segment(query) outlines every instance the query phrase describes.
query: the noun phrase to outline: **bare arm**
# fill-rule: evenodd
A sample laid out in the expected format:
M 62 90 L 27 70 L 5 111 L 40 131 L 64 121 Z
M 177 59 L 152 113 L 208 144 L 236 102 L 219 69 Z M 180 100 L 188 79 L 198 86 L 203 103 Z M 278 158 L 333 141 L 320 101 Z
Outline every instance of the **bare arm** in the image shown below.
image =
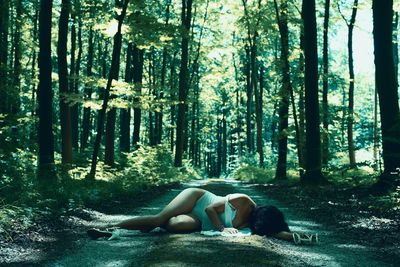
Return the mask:
M 224 210 L 224 205 L 225 201 L 223 200 L 222 200 L 212 204 L 205 208 L 205 211 L 213 225 L 215 226 L 215 228 L 220 230 L 221 231 L 223 230 L 224 226 L 219 217 L 218 218 L 218 214 L 223 212 Z

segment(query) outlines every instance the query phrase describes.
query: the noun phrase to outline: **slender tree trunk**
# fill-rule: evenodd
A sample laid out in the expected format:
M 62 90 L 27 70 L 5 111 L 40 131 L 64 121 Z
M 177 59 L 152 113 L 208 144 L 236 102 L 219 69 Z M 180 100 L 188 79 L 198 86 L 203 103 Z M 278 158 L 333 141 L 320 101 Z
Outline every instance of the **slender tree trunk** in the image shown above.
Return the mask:
M 378 153 L 379 146 L 378 127 L 378 93 L 375 85 L 374 96 L 374 115 L 373 119 L 374 123 L 373 132 L 373 155 L 375 164 L 374 165 L 375 170 L 378 170 L 379 168 L 379 160 L 380 156 Z
M 71 19 L 72 23 L 71 28 L 71 37 L 70 68 L 70 76 L 69 87 L 70 87 L 69 91 L 74 94 L 75 88 L 75 80 L 77 77 L 75 76 L 76 70 L 76 19 L 76 15 L 77 9 L 76 2 L 74 2 L 74 5 L 73 10 L 71 7 Z M 75 134 L 74 127 L 75 129 L 74 118 L 74 109 L 75 108 L 71 107 L 71 125 L 72 141 L 72 145 L 75 149 L 77 145 L 77 141 L 75 138 Z
M 124 152 L 129 152 L 130 148 L 130 130 L 131 112 L 131 108 L 129 107 L 125 109 L 121 109 L 120 114 L 120 150 Z M 125 76 L 125 82 L 130 83 L 132 82 L 133 78 L 132 60 L 132 56 L 133 44 L 129 42 L 127 49 L 126 61 Z
M 60 103 L 59 101 L 60 111 L 60 115 L 62 151 L 61 150 L 62 158 L 62 163 L 67 164 L 72 164 L 72 152 L 71 119 L 71 113 L 69 105 L 67 103 L 66 98 L 69 92 L 68 85 L 68 77 L 67 54 L 68 28 L 68 24 L 70 5 L 70 0 L 63 0 L 62 2 L 59 23 L 58 42 L 57 49 L 58 63 L 59 85 Z
M 135 89 L 138 94 L 140 95 L 142 91 L 143 63 L 144 65 L 144 52 L 142 49 L 138 49 L 136 45 L 134 45 L 133 50 L 133 81 L 135 85 Z M 134 107 L 134 124 L 132 144 L 134 149 L 136 149 L 140 140 L 141 117 L 141 108 L 139 107 Z M 138 104 L 138 99 L 136 99 L 135 103 Z
M 397 10 L 394 14 L 393 25 L 393 53 L 395 69 L 395 74 L 397 87 L 399 86 L 398 77 L 399 72 L 398 70 L 399 58 L 398 39 L 398 33 L 399 17 L 399 13 Z
M 150 97 L 152 97 L 157 100 L 158 100 L 156 84 L 156 82 L 154 52 L 154 48 L 151 48 L 151 49 L 148 55 L 148 63 L 149 61 L 148 70 L 148 76 L 150 88 L 149 93 Z M 148 125 L 149 125 L 148 129 L 149 133 L 149 142 L 150 146 L 155 146 L 156 144 L 158 127 L 157 123 L 158 119 L 158 115 L 154 112 L 150 110 L 149 113 L 149 121 Z
M 217 177 L 221 176 L 222 154 L 222 129 L 221 124 L 222 124 L 220 119 L 217 119 L 217 127 L 216 125 L 217 133 L 217 162 L 216 175 Z
M 8 108 L 8 104 L 7 97 L 9 93 L 7 89 L 8 85 L 8 47 L 9 39 L 8 41 L 9 29 L 9 0 L 2 0 L 0 3 L 0 93 L 2 96 L 0 99 L 0 113 L 7 113 L 9 112 Z
M 39 27 L 39 48 L 40 46 L 38 61 L 39 59 L 39 82 L 37 100 L 38 98 L 38 115 L 39 119 L 38 128 L 38 135 L 39 155 L 38 159 L 39 169 L 42 169 L 49 165 L 54 163 L 54 146 L 53 123 L 53 112 L 52 107 L 53 99 L 52 82 L 51 75 L 52 71 L 51 56 L 51 38 L 52 0 L 40 0 Z
M 177 52 L 175 52 L 172 59 L 170 67 L 170 88 L 171 96 L 170 94 L 171 101 L 175 101 L 176 99 L 174 92 L 173 94 L 175 87 L 175 64 Z M 174 153 L 175 138 L 174 136 L 175 130 L 172 126 L 170 129 L 170 147 L 171 153 Z M 175 115 L 176 105 L 173 103 L 170 108 L 170 124 L 173 125 L 175 120 Z
M 330 0 L 325 0 L 325 10 L 323 32 L 323 74 L 322 107 L 323 123 L 322 146 L 322 163 L 325 167 L 328 163 L 329 157 L 329 117 L 328 94 L 328 83 L 329 67 L 328 44 L 329 19 L 330 15 Z
M 161 90 L 159 97 L 161 99 L 165 98 L 164 97 L 164 93 L 166 89 L 165 86 L 166 78 L 168 50 L 166 46 L 163 49 L 162 57 L 161 76 L 160 84 Z M 157 122 L 159 126 L 158 129 L 159 130 L 157 144 L 161 144 L 162 140 L 163 132 L 163 106 L 161 106 L 161 109 L 158 115 L 158 120 Z M 165 25 L 167 26 L 169 25 L 170 11 L 171 3 L 170 0 L 167 4 L 166 9 L 166 18 Z
M 315 0 L 308 0 L 303 2 L 302 11 L 302 15 L 304 23 L 305 49 L 305 93 L 306 115 L 306 171 L 302 180 L 307 183 L 319 183 L 325 181 L 321 171 L 321 145 L 319 124 L 320 124 L 318 93 L 318 62 L 317 41 L 316 18 Z
M 253 37 L 253 40 L 251 48 L 251 77 L 255 100 L 256 118 L 256 130 L 257 134 L 256 145 L 257 152 L 259 156 L 259 166 L 262 167 L 264 166 L 263 139 L 262 134 L 262 104 L 261 106 L 262 100 L 258 89 L 257 72 L 256 56 L 257 58 L 257 48 L 256 41 L 258 35 L 256 31 Z
M 16 2 L 15 11 L 16 17 L 14 37 L 14 64 L 13 69 L 14 67 L 13 84 L 13 92 L 10 111 L 14 114 L 18 113 L 20 110 L 20 103 L 21 71 L 22 71 L 21 64 L 21 40 L 22 20 L 21 16 L 23 11 L 22 8 L 22 0 L 17 0 Z
M 305 130 L 305 114 L 304 83 L 304 79 L 300 80 L 299 96 L 299 100 L 298 104 L 299 108 L 299 135 L 300 143 L 299 145 L 301 153 L 301 157 L 299 157 L 299 161 L 301 158 L 300 165 L 300 178 L 303 174 L 304 176 L 305 164 L 305 135 L 306 137 Z M 301 52 L 299 58 L 299 73 L 301 74 L 305 73 L 304 49 L 304 29 L 303 24 L 301 24 L 300 35 L 300 48 Z
M 253 100 L 253 87 L 251 83 L 251 67 L 250 48 L 246 45 L 245 49 L 246 51 L 246 59 L 245 68 L 246 74 L 245 72 L 246 80 L 247 95 L 246 110 L 246 132 L 247 148 L 250 153 L 254 151 L 254 145 L 252 129 L 252 122 Z
M 393 55 L 392 30 L 393 4 L 392 0 L 383 1 L 373 0 L 373 25 L 374 47 L 376 75 L 376 85 L 379 97 L 379 104 L 380 108 L 383 152 L 384 172 L 380 179 L 380 183 L 385 183 L 394 184 L 398 178 L 398 174 L 400 163 L 400 144 L 399 140 L 400 132 L 400 119 L 398 89 L 396 84 L 395 69 Z
M 32 118 L 36 113 L 36 90 L 37 85 L 35 81 L 36 73 L 37 61 L 37 57 L 36 46 L 33 46 L 32 51 L 31 77 L 30 77 L 32 82 L 31 89 L 32 87 L 31 106 L 31 112 Z M 32 34 L 34 42 L 38 41 L 37 40 L 38 34 L 38 25 L 39 9 L 38 7 L 34 10 L 33 23 L 33 30 Z M 35 4 L 35 8 L 37 4 L 37 2 L 36 1 Z
M 354 72 L 353 47 L 353 31 L 357 12 L 358 4 L 358 0 L 354 0 L 350 22 L 348 22 L 348 56 L 349 78 L 350 79 L 349 90 L 348 108 L 347 131 L 348 144 L 349 162 L 351 167 L 355 167 L 356 163 L 355 154 L 355 150 L 353 133 L 354 115 L 354 81 L 355 77 Z
M 280 13 L 277 5 L 276 0 L 274 0 L 275 9 L 279 28 L 281 37 L 281 57 L 280 62 L 282 74 L 282 86 L 279 95 L 280 102 L 279 103 L 279 134 L 278 157 L 276 172 L 275 177 L 279 179 L 287 179 L 287 163 L 288 123 L 289 101 L 289 93 L 292 89 L 291 88 L 289 58 L 288 26 L 287 21 L 287 6 L 286 2 L 281 4 L 281 11 Z
M 110 94 L 111 85 L 114 77 L 118 76 L 119 67 L 118 67 L 121 50 L 122 42 L 122 35 L 121 30 L 124 18 L 125 18 L 129 0 L 125 0 L 123 3 L 122 10 L 120 14 L 117 18 L 118 22 L 118 28 L 117 32 L 114 36 L 114 41 L 110 72 L 109 73 L 106 89 L 104 95 L 103 101 L 102 108 L 99 113 L 97 132 L 96 138 L 95 140 L 90 172 L 86 178 L 94 179 L 95 177 L 98 155 L 100 147 L 101 139 L 103 133 L 104 127 L 104 121 L 108 103 Z
M 236 123 L 236 129 L 237 149 L 237 153 L 238 157 L 242 157 L 242 151 L 241 132 L 242 132 L 241 111 L 240 109 L 241 105 L 240 101 L 241 97 L 240 92 L 240 88 L 238 74 L 238 67 L 236 63 L 235 54 L 232 55 L 233 59 L 233 64 L 235 72 L 235 79 L 236 83 L 235 98 L 236 99 L 235 103 Z M 234 47 L 235 43 L 235 38 L 233 38 L 232 44 Z
M 176 135 L 175 165 L 177 167 L 182 166 L 182 162 L 184 146 L 184 142 L 185 138 L 184 134 L 186 111 L 186 102 L 188 90 L 188 60 L 189 56 L 188 52 L 189 44 L 189 38 L 188 34 L 190 30 L 191 25 L 192 5 L 192 0 L 182 0 L 182 25 L 186 31 L 182 34 L 181 53 L 181 63 L 179 77 L 179 98 L 178 111 Z
M 80 8 L 80 4 L 78 0 L 75 0 L 75 8 L 78 15 L 78 53 L 76 62 L 75 71 L 73 75 L 74 77 L 72 80 L 73 89 L 71 92 L 78 96 L 79 93 L 79 84 L 80 78 L 79 80 L 81 66 L 82 56 L 83 51 L 82 36 L 82 17 Z M 80 104 L 74 103 L 71 107 L 71 114 L 72 136 L 72 144 L 74 149 L 77 150 L 79 149 L 79 118 Z
M 81 145 L 81 151 L 85 150 L 87 146 L 89 134 L 91 127 L 90 120 L 91 108 L 89 107 L 85 107 L 84 109 L 82 122 Z M 93 70 L 92 72 L 93 62 L 94 47 L 93 42 L 93 29 L 91 25 L 89 31 L 88 46 L 88 50 L 86 70 L 86 74 L 89 78 L 93 76 Z M 92 95 L 92 86 L 90 83 L 85 86 L 85 100 L 90 100 Z
M 195 166 L 196 164 L 195 160 L 196 156 L 196 152 L 195 150 L 196 144 L 196 138 L 197 134 L 196 129 L 196 114 L 198 107 L 198 94 L 199 86 L 198 81 L 196 78 L 196 82 L 194 85 L 194 98 L 191 109 L 191 121 L 190 134 L 191 132 L 189 151 L 190 158 L 194 163 Z

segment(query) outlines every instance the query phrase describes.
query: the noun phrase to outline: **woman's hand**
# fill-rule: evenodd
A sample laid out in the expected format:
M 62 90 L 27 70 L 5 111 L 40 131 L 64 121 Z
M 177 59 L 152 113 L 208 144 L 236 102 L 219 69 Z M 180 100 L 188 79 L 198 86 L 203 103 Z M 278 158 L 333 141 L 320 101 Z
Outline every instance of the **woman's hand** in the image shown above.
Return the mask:
M 221 232 L 229 234 L 234 234 L 238 233 L 238 230 L 235 228 L 223 228 L 225 229 Z

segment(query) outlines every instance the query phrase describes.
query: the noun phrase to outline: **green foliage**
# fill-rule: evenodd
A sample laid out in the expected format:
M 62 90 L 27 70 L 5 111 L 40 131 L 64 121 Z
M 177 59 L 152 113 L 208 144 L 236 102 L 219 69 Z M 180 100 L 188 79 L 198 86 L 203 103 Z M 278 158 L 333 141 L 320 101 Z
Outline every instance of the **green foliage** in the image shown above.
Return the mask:
M 122 184 L 124 189 L 128 189 L 134 187 L 141 187 L 145 188 L 151 185 L 159 186 L 162 185 L 179 182 L 188 178 L 186 174 L 190 173 L 182 174 L 177 168 L 173 167 L 173 158 L 169 149 L 165 144 L 153 147 L 149 146 L 142 146 L 134 152 L 127 154 L 127 168 L 123 170 L 124 174 L 118 179 Z
M 13 235 L 10 230 L 17 226 L 19 229 L 17 230 L 24 230 L 28 229 L 31 225 L 34 217 L 34 210 L 29 207 L 21 207 L 2 203 L 4 204 L 0 204 L 0 236 L 6 241 L 13 241 Z
M 268 170 L 253 166 L 249 165 L 243 165 L 243 166 L 235 170 L 233 174 L 233 177 L 238 180 L 243 181 L 254 183 L 267 183 L 271 181 L 273 179 L 274 175 L 273 170 L 269 169 Z

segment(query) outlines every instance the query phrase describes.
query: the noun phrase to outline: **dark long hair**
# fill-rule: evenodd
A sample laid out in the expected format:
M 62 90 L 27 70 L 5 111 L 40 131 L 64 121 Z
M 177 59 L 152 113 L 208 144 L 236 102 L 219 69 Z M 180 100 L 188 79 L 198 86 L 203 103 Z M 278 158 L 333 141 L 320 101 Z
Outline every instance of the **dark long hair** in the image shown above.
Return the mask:
M 249 225 L 251 230 L 253 234 L 270 236 L 274 234 L 278 233 L 282 231 L 290 231 L 283 214 L 277 207 L 269 205 L 263 206 L 256 206 L 252 211 L 249 218 Z

